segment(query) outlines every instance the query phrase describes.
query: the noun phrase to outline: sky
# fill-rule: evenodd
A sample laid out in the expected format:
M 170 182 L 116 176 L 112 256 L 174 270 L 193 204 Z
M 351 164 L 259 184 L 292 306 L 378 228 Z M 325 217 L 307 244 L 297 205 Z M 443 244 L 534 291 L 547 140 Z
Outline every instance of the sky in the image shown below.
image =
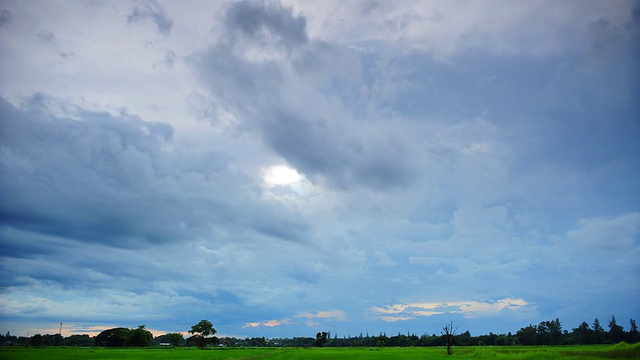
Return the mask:
M 640 313 L 640 7 L 638 1 L 295 1 L 68 1 L 0 0 L 0 331 L 22 336 L 62 331 L 62 335 L 95 334 L 105 328 L 145 326 L 156 334 L 186 331 L 202 319 L 209 319 L 221 336 L 264 337 L 314 336 L 320 330 L 339 337 L 401 333 L 436 334 L 450 322 L 473 335 L 514 332 L 524 326 L 558 318 L 566 331 L 598 317 L 605 327 L 613 313 L 626 331 Z

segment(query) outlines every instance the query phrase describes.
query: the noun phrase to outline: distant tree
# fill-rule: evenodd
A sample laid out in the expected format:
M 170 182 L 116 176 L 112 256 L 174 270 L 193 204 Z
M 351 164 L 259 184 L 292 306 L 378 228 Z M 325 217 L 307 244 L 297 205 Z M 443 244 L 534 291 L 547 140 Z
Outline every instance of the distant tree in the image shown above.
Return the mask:
M 406 335 L 398 333 L 398 334 L 399 335 L 390 337 L 387 342 L 387 346 L 398 347 L 404 347 L 413 345 L 412 340 L 409 334 Z
M 207 320 L 201 320 L 198 324 L 194 325 L 188 332 L 193 335 L 187 341 L 190 343 L 194 343 L 201 349 L 205 347 L 206 345 L 217 342 L 218 339 L 214 336 L 217 331 L 213 327 L 212 323 Z
M 325 345 L 327 341 L 328 336 L 329 336 L 328 332 L 318 332 L 316 335 L 316 339 L 314 343 L 314 346 L 319 347 L 321 347 Z
M 463 333 L 459 335 L 457 335 L 455 339 L 456 343 L 457 344 L 461 346 L 469 346 L 473 345 L 472 338 L 472 337 L 469 331 L 468 330 Z
M 376 346 L 378 347 L 382 347 L 386 346 L 389 341 L 389 338 L 385 335 L 387 334 L 380 333 L 378 337 L 376 337 Z
M 83 335 L 72 335 L 63 339 L 63 345 L 66 346 L 90 346 L 94 345 L 94 339 L 90 337 L 90 336 L 86 334 L 81 334 Z
M 610 330 L 609 331 L 609 340 L 613 343 L 617 343 L 623 341 L 625 336 L 624 335 L 624 331 L 622 327 L 623 326 L 618 325 L 616 320 L 615 315 L 612 315 L 608 326 Z
M 586 322 L 582 322 L 578 328 L 574 328 L 572 332 L 574 342 L 578 344 L 592 344 L 594 341 L 594 337 L 593 330 L 591 330 Z
M 136 329 L 131 331 L 130 345 L 132 346 L 143 347 L 152 345 L 153 341 L 153 335 L 149 331 L 145 329 L 145 325 L 141 325 Z
M 59 334 L 47 334 L 43 335 L 43 345 L 46 346 L 60 346 L 62 345 L 63 337 Z
M 552 321 L 544 321 L 539 324 L 536 329 L 537 333 L 537 345 L 558 345 L 562 339 L 562 327 L 559 319 L 557 318 Z
M 516 334 L 518 340 L 521 345 L 536 345 L 537 337 L 537 330 L 535 326 L 531 325 L 528 326 L 520 329 Z
M 125 347 L 130 345 L 130 341 L 133 334 L 130 329 L 126 328 L 118 327 L 120 328 L 113 328 L 105 330 L 97 335 L 95 339 L 95 343 L 97 346 L 116 347 Z
M 53 334 L 52 338 L 52 342 L 54 345 L 55 346 L 61 346 L 64 338 L 63 337 L 60 333 L 56 334 Z
M 510 333 L 507 335 L 503 334 L 499 334 L 495 340 L 495 345 L 501 346 L 514 345 L 515 343 L 515 338 L 512 337 Z
M 549 322 L 547 321 L 542 321 L 536 328 L 536 344 L 539 345 L 550 345 L 551 343 L 551 339 L 549 326 Z
M 181 345 L 184 339 L 183 335 L 180 333 L 169 333 L 168 336 L 169 341 L 171 345 L 176 347 Z
M 637 343 L 640 339 L 640 334 L 637 327 L 636 322 L 634 319 L 630 319 L 630 330 L 627 337 L 627 342 L 630 343 Z
M 40 334 L 36 334 L 31 337 L 31 345 L 34 346 L 42 346 L 44 342 L 44 339 L 42 335 Z
M 602 342 L 602 338 L 604 333 L 604 329 L 600 324 L 599 319 L 596 317 L 593 324 L 594 338 L 596 344 L 598 344 Z
M 558 345 L 562 339 L 562 324 L 560 324 L 560 319 L 556 318 L 555 320 L 549 321 L 544 321 L 539 324 L 536 328 L 536 341 L 537 345 Z
M 444 327 L 441 333 L 443 335 L 446 342 L 447 349 L 447 353 L 448 355 L 452 355 L 453 353 L 451 348 L 454 337 L 456 334 L 457 328 L 455 329 L 453 328 L 453 324 L 451 321 L 450 324 Z

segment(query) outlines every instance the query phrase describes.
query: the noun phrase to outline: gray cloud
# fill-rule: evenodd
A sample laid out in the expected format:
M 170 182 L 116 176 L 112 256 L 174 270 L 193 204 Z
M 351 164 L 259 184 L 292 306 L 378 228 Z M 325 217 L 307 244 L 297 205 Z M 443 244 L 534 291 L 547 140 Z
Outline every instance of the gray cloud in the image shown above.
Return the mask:
M 48 42 L 55 42 L 55 37 L 53 33 L 49 31 L 42 31 L 38 33 L 38 38 L 43 41 Z
M 637 41 L 640 36 L 640 6 L 636 5 L 630 10 L 629 19 L 622 23 L 617 19 L 611 19 L 606 17 L 602 17 L 597 20 L 591 21 L 588 25 L 588 31 L 591 55 L 601 61 L 604 56 L 610 54 L 619 56 L 621 51 L 631 50 L 637 53 L 640 50 Z M 628 43 L 632 47 L 625 47 Z
M 286 8 L 278 3 L 266 3 L 258 1 L 240 1 L 235 3 L 227 10 L 225 18 L 227 28 L 236 40 L 239 35 L 251 41 L 254 40 L 260 42 L 273 43 L 288 49 L 294 48 L 304 44 L 308 41 L 306 30 L 306 22 L 305 18 L 300 16 L 294 17 L 291 8 Z
M 135 319 L 166 321 L 166 317 L 150 314 L 163 311 L 186 326 L 203 311 L 216 316 L 219 324 L 232 323 L 242 313 L 240 324 L 259 316 L 257 310 L 245 310 L 246 303 L 274 302 L 284 290 L 279 287 L 297 288 L 293 280 L 305 271 L 293 249 L 298 249 L 296 244 L 309 244 L 318 240 L 308 220 L 280 205 L 256 200 L 252 182 L 228 170 L 227 163 L 234 156 L 216 151 L 165 151 L 164 146 L 173 145 L 173 128 L 166 124 L 149 122 L 123 112 L 115 115 L 74 107 L 39 94 L 16 106 L 0 98 L 0 188 L 0 246 L 6 251 L 2 252 L 0 293 L 20 301 L 3 301 L 3 322 L 15 313 L 42 319 L 58 316 L 70 306 L 76 308 L 67 321 L 81 321 L 89 316 L 96 322 L 125 322 Z M 21 304 L 41 291 L 59 295 L 37 303 L 31 299 L 29 308 Z M 99 304 L 84 301 L 86 296 L 101 298 Z M 151 299 L 164 299 L 165 303 L 150 307 Z M 253 270 L 262 263 L 263 275 L 257 276 Z M 210 302 L 223 297 L 225 305 Z M 83 303 L 100 310 L 91 312 Z M 278 244 L 284 241 L 289 245 L 285 248 Z M 133 304 L 126 299 L 138 298 Z
M 617 133 L 622 127 L 609 127 L 606 132 L 599 132 L 601 147 L 592 147 L 583 136 L 573 137 L 570 133 L 600 126 L 604 120 L 596 112 L 586 112 L 558 100 L 579 81 L 585 97 L 595 96 L 601 86 L 595 81 L 585 83 L 579 58 L 570 71 L 557 72 L 553 58 L 510 58 L 476 49 L 460 53 L 451 58 L 452 64 L 442 63 L 427 53 L 418 52 L 383 59 L 377 51 L 363 52 L 313 39 L 302 42 L 289 41 L 286 54 L 277 56 L 280 43 L 253 43 L 246 33 L 253 31 L 249 24 L 298 23 L 289 9 L 257 3 L 243 4 L 228 10 L 225 23 L 226 32 L 220 43 L 196 57 L 194 63 L 204 83 L 213 95 L 215 104 L 229 107 L 239 115 L 243 130 L 256 131 L 274 151 L 314 181 L 342 189 L 363 186 L 381 190 L 405 188 L 415 181 L 413 167 L 425 166 L 412 158 L 417 155 L 415 145 L 402 140 L 407 134 L 394 132 L 392 122 L 364 120 L 372 116 L 405 117 L 427 125 L 418 131 L 426 131 L 431 122 L 447 122 L 452 115 L 459 119 L 472 118 L 487 112 L 497 126 L 512 134 L 510 145 L 519 148 L 518 155 L 531 161 L 551 161 L 582 168 L 599 159 L 607 159 L 620 143 L 616 140 L 634 132 Z M 612 91 L 624 96 L 626 79 Z M 551 149 L 564 146 L 567 141 L 575 143 L 560 153 Z M 626 113 L 634 111 L 622 103 L 620 109 Z M 531 131 L 532 118 L 539 124 L 537 130 Z M 246 12 L 251 15 L 240 21 L 237 15 Z M 282 25 L 272 25 L 269 29 L 281 29 Z M 538 102 L 529 101 L 534 93 Z M 632 141 L 624 141 L 625 146 L 631 146 Z M 558 117 L 566 120 L 557 124 Z M 520 136 L 528 141 L 517 141 Z
M 2 9 L 0 12 L 0 27 L 4 26 L 10 22 L 12 17 L 12 15 L 10 11 L 6 9 Z
M 72 111 L 72 118 L 52 115 L 49 107 L 57 104 L 44 95 L 37 95 L 18 108 L 3 100 L 0 104 L 0 117 L 2 121 L 2 183 L 3 191 L 0 212 L 3 223 L 39 233 L 130 248 L 145 247 L 149 243 L 165 243 L 177 237 L 191 239 L 207 234 L 211 224 L 222 224 L 226 227 L 251 226 L 258 233 L 268 234 L 285 240 L 306 241 L 309 229 L 305 221 L 287 211 L 274 212 L 269 206 L 258 204 L 243 195 L 232 199 L 228 196 L 237 191 L 225 187 L 238 185 L 237 181 L 228 182 L 223 179 L 230 156 L 217 151 L 199 153 L 162 151 L 162 146 L 171 143 L 174 130 L 170 125 L 145 121 L 122 112 L 119 116 L 79 109 Z M 202 198 L 201 192 L 209 194 Z
M 244 112 L 255 111 L 255 107 L 263 101 L 275 100 L 281 92 L 283 86 L 282 79 L 282 69 L 276 64 L 271 62 L 257 63 L 249 62 L 233 54 L 233 47 L 225 44 L 221 44 L 200 55 L 195 57 L 193 61 L 199 69 L 203 80 L 212 93 L 225 105 L 235 107 Z
M 294 2 L 292 9 L 273 2 L 231 2 L 215 7 L 139 5 L 129 13 L 94 3 L 87 7 L 30 8 L 27 1 L 7 6 L 16 20 L 31 17 L 40 24 L 35 31 L 19 20 L 3 28 L 2 49 L 7 49 L 0 100 L 0 319 L 12 333 L 35 332 L 33 322 L 75 321 L 75 325 L 147 326 L 164 331 L 183 331 L 202 318 L 210 318 L 222 333 L 246 336 L 298 336 L 319 326 L 353 336 L 368 327 L 389 333 L 435 329 L 451 319 L 466 324 L 472 333 L 514 331 L 527 324 L 560 316 L 567 329 L 593 316 L 635 317 L 639 249 L 637 79 L 634 15 L 618 4 L 565 2 L 548 12 L 546 3 L 519 3 L 494 9 L 423 4 Z M 499 304 L 498 299 L 521 299 L 528 304 L 474 321 L 451 306 L 430 317 L 426 310 L 391 324 L 372 319 L 367 309 L 396 310 L 392 304 Z M 146 23 L 122 51 L 128 63 L 111 62 L 93 50 L 98 40 L 108 48 L 123 48 L 115 34 L 129 33 L 141 21 Z M 72 56 L 43 45 L 36 35 L 41 28 L 49 30 L 60 44 L 74 38 Z M 144 40 L 169 32 L 171 19 L 177 27 L 163 47 L 144 46 Z M 51 11 L 85 20 L 72 23 L 55 21 Z M 247 323 L 281 326 L 245 328 Z M 442 14 L 438 23 L 428 19 L 429 14 Z M 595 62 L 594 43 L 603 45 Z M 114 31 L 95 30 L 96 22 Z M 286 170 L 278 183 L 275 169 Z M 331 322 L 331 313 L 347 321 Z
M 159 157 L 161 144 L 171 140 L 173 128 L 165 124 L 147 122 L 125 115 L 119 118 L 102 113 L 79 112 L 80 120 L 51 116 L 46 109 L 47 98 L 41 95 L 31 99 L 26 105 L 27 111 L 20 111 L 4 100 L 0 105 L 2 124 L 2 141 L 5 146 L 3 160 L 3 194 L 2 217 L 5 223 L 29 227 L 41 232 L 81 239 L 133 245 L 139 241 L 163 241 L 170 232 L 168 228 L 156 228 L 144 220 L 144 210 L 131 205 L 130 201 L 136 198 L 146 198 L 153 192 L 149 187 L 152 178 L 162 172 Z M 158 217 L 171 216 L 168 207 Z M 154 200 L 160 207 L 164 200 L 160 198 Z M 14 182 L 14 178 L 24 178 L 22 182 Z M 69 218 L 77 219 L 68 223 Z
M 149 18 L 155 23 L 158 28 L 158 31 L 165 36 L 169 36 L 171 29 L 173 25 L 173 21 L 162 7 L 154 0 L 147 0 L 144 6 L 139 8 L 137 5 L 127 17 L 127 22 L 128 24 L 139 22 Z
M 293 16 L 291 10 L 277 5 L 241 2 L 233 5 L 226 13 L 226 30 L 229 37 L 193 60 L 205 84 L 220 104 L 230 106 L 242 116 L 242 127 L 249 131 L 257 131 L 273 150 L 314 181 L 325 181 L 328 185 L 344 189 L 362 185 L 383 190 L 408 185 L 411 173 L 407 167 L 407 154 L 401 141 L 377 133 L 373 136 L 361 136 L 366 125 L 357 123 L 353 114 L 336 98 L 328 97 L 322 110 L 297 93 L 296 87 L 303 85 L 309 96 L 322 94 L 323 88 L 331 88 L 335 84 L 346 85 L 345 94 L 356 91 L 349 83 L 355 83 L 361 68 L 355 51 L 307 39 L 304 19 Z M 264 30 L 274 35 L 277 41 L 252 43 L 250 36 Z M 252 53 L 275 54 L 281 46 L 287 49 L 285 58 L 252 59 Z M 289 69 L 288 63 L 293 64 L 294 72 Z
M 379 189 L 385 189 L 406 185 L 411 175 L 404 162 L 405 155 L 400 145 L 374 138 L 366 139 L 354 134 L 348 119 L 311 119 L 314 115 L 306 114 L 297 114 L 279 113 L 261 130 L 266 140 L 278 154 L 289 160 L 296 167 L 312 178 L 319 175 L 328 178 L 333 185 L 345 189 L 357 185 L 364 185 Z

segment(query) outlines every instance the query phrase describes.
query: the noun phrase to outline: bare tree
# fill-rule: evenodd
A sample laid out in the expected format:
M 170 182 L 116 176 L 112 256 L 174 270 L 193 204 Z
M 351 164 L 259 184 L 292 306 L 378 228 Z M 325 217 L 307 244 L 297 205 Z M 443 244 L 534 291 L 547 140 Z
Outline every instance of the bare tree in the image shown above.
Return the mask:
M 453 328 L 453 324 L 451 321 L 450 324 L 444 327 L 441 333 L 445 338 L 446 343 L 447 347 L 447 351 L 448 355 L 452 355 L 453 353 L 451 349 L 453 338 L 455 335 L 459 327 Z

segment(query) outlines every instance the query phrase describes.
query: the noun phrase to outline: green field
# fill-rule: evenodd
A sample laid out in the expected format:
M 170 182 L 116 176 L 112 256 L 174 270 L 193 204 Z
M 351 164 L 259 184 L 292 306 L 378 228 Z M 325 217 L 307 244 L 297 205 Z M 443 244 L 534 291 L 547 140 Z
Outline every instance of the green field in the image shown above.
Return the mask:
M 428 348 L 420 347 L 398 348 L 237 348 L 202 350 L 187 348 L 170 349 L 162 348 L 138 348 L 130 349 L 45 347 L 39 348 L 0 347 L 0 359 L 28 359 L 49 360 L 76 359 L 80 360 L 89 359 L 206 359 L 214 360 L 221 359 L 327 359 L 470 359 L 631 359 L 640 359 L 640 345 L 617 344 L 617 345 L 578 346 L 520 347 L 456 347 L 452 356 L 447 356 L 445 348 Z

